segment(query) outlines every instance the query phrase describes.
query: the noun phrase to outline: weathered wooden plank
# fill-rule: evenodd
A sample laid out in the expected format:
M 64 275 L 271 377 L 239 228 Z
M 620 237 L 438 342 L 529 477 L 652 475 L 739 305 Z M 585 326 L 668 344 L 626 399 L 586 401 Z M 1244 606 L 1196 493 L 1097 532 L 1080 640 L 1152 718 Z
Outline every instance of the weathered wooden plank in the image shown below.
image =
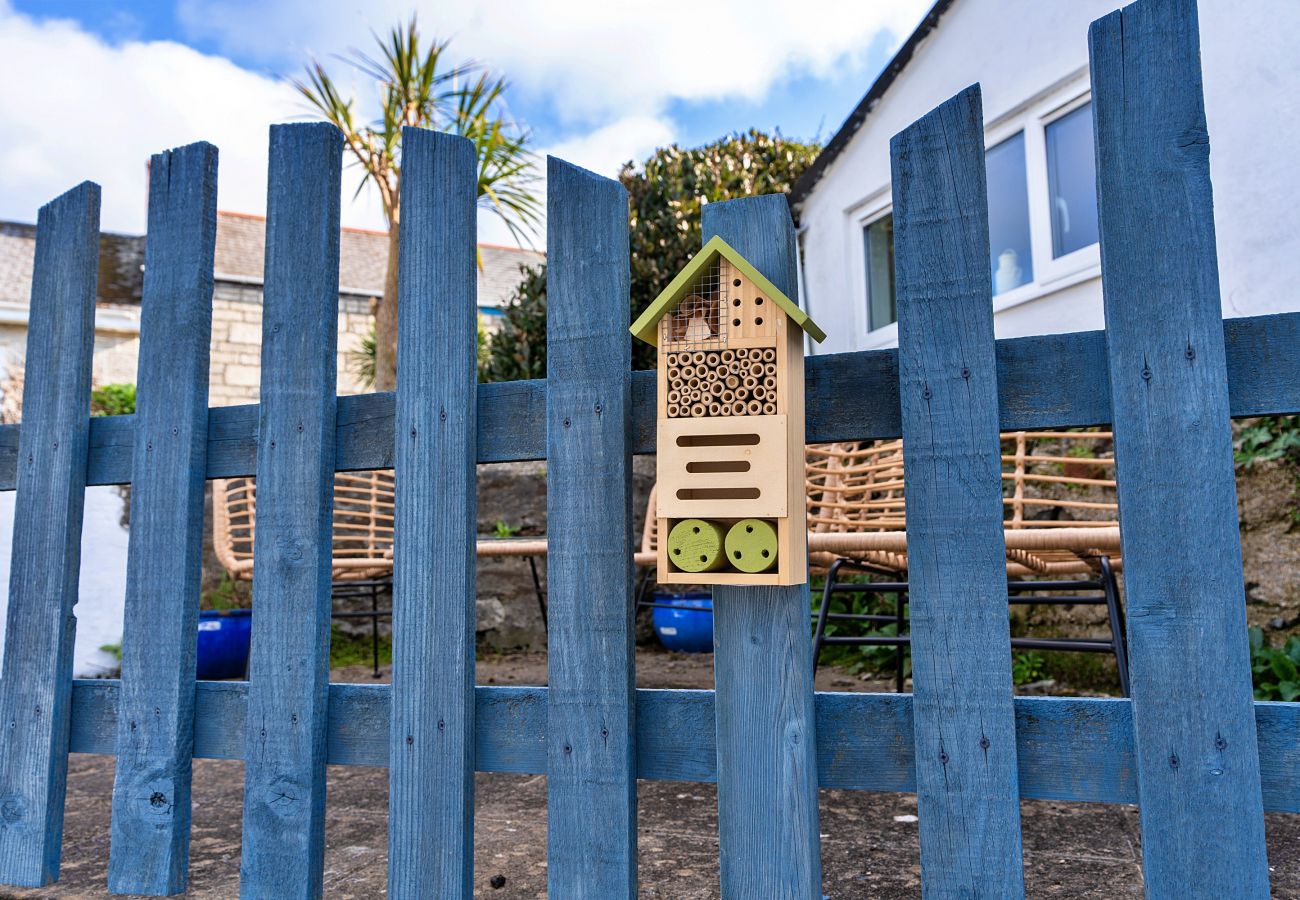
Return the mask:
M 207 448 L 208 383 L 217 195 L 217 150 L 211 144 L 198 143 L 153 156 L 150 167 L 149 220 L 142 304 L 131 503 L 132 507 L 122 648 L 122 670 L 108 886 L 113 893 L 168 895 L 185 890 L 188 864 L 196 638 L 202 561 L 205 456 Z
M 393 898 L 472 897 L 473 880 L 475 587 L 476 541 L 475 391 L 476 383 L 476 153 L 469 139 L 408 127 L 403 132 L 403 161 L 395 479 L 396 494 L 393 599 L 393 727 L 390 745 L 388 892 Z
M 981 94 L 972 85 L 891 139 L 902 422 L 907 512 L 918 806 L 923 894 L 936 897 L 1024 895 L 1008 621 L 1000 451 Z
M 622 186 L 554 158 L 548 158 L 548 274 L 546 423 L 549 623 L 548 642 L 548 887 L 550 896 L 572 898 L 634 897 L 637 892 L 634 669 L 631 588 L 631 448 L 627 437 L 630 408 L 629 268 L 626 193 Z
M 1145 882 L 1148 897 L 1195 896 L 1268 897 L 1269 887 L 1247 631 L 1209 167 L 1195 0 L 1143 0 L 1093 23 L 1090 35 L 1104 299 L 1123 554 Z
M 1109 424 L 1110 412 L 1103 331 L 1092 331 L 999 340 L 997 346 L 1000 427 L 1005 431 Z M 895 349 L 821 355 L 807 359 L 807 436 L 809 442 L 898 438 L 901 434 Z M 1300 413 L 1300 356 L 1290 351 L 1300 339 L 1300 312 L 1224 320 L 1231 416 L 1236 417 Z M 544 423 L 530 412 L 544 404 L 545 382 L 532 380 L 478 386 L 478 461 L 482 463 L 544 459 L 545 453 Z M 339 397 L 336 466 L 342 471 L 393 467 L 393 394 L 381 393 Z M 208 478 L 250 476 L 255 470 L 257 405 L 213 408 L 209 416 Z M 87 484 L 127 483 L 130 477 L 131 415 L 92 419 Z M 634 454 L 655 452 L 655 397 L 654 372 L 633 372 L 631 439 Z M 13 490 L 19 426 L 0 424 L 0 490 Z
M 1130 704 L 1126 699 L 1016 697 L 1015 702 L 1020 791 L 1022 798 L 1121 804 L 1137 802 Z M 824 693 L 815 695 L 819 784 L 822 788 L 914 793 L 912 695 Z M 716 747 L 713 740 L 714 696 L 712 691 L 637 690 L 637 775 L 645 780 L 716 782 Z M 478 687 L 476 691 L 476 769 L 483 772 L 546 773 L 546 688 Z M 382 685 L 330 685 L 328 759 L 331 765 L 386 767 L 389 759 L 389 687 Z M 1255 704 L 1266 811 L 1300 813 L 1300 704 L 1259 702 Z M 239 682 L 199 682 L 195 690 L 195 758 L 242 759 L 245 751 L 246 684 Z M 74 682 L 71 752 L 109 755 L 114 752 L 118 682 L 98 679 Z
M 821 877 L 811 647 L 808 637 L 808 585 L 780 587 L 714 587 L 714 625 L 719 834 L 722 893 L 728 897 L 821 898 Z M 702 219 L 703 241 L 720 235 L 788 297 L 797 297 L 796 239 L 786 200 L 778 194 L 706 205 Z
M 262 349 L 261 414 L 257 463 L 258 503 L 253 590 L 255 599 L 247 719 L 257 725 L 246 733 L 241 886 L 242 897 L 321 897 L 323 872 L 326 741 L 331 581 L 340 192 L 342 137 L 334 126 L 314 123 L 275 126 L 271 129 Z
M 26 373 L 14 519 L 9 594 L 0 695 L 0 851 L 0 883 L 42 887 L 58 878 L 62 835 L 75 621 L 72 608 L 77 603 L 98 254 L 100 187 L 87 181 L 41 208 L 38 220 L 26 356 Z

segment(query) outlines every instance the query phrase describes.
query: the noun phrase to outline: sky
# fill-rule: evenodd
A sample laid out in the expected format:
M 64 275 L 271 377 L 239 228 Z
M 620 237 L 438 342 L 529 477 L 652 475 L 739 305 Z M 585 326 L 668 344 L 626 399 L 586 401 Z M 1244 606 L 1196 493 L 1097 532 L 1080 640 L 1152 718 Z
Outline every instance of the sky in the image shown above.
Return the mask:
M 85 178 L 104 187 L 101 223 L 105 231 L 144 232 L 148 155 L 202 138 L 219 147 L 219 207 L 258 214 L 265 211 L 267 129 L 272 123 L 313 118 L 288 82 L 314 57 L 324 63 L 364 110 L 370 109 L 376 86 L 337 58 L 416 13 L 422 32 L 449 40 L 452 59 L 477 62 L 509 79 L 509 115 L 532 131 L 534 148 L 608 176 L 670 142 L 693 147 L 751 126 L 801 139 L 829 139 L 922 16 L 931 0 L 660 0 L 650 3 L 604 0 L 476 0 L 454 4 L 429 0 L 0 0 L 0 54 L 10 75 L 0 97 L 0 220 L 32 222 L 40 205 Z M 372 190 L 354 198 L 359 172 L 345 168 L 343 222 L 353 227 L 384 228 L 382 209 Z M 507 229 L 490 215 L 480 215 L 480 239 L 513 244 Z

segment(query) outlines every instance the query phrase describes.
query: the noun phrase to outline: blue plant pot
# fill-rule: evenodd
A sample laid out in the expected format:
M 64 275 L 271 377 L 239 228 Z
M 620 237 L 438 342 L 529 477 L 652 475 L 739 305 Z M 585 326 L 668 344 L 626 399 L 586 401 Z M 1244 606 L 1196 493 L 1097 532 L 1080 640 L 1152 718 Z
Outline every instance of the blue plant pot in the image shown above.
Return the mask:
M 693 592 L 677 594 L 655 594 L 654 601 L 659 604 L 668 604 L 675 608 L 653 607 L 653 624 L 660 641 L 666 649 L 677 652 L 700 653 L 713 651 L 713 622 L 712 601 L 710 593 Z
M 249 657 L 251 630 L 251 610 L 245 609 L 199 611 L 197 658 L 197 678 L 201 680 L 218 680 L 244 677 Z

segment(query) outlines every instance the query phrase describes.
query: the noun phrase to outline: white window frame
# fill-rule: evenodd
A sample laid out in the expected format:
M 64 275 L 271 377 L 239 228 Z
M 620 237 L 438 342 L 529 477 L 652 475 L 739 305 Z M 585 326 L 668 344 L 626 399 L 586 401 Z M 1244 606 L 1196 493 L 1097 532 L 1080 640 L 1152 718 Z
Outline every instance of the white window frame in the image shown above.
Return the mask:
M 896 345 L 898 339 L 896 322 L 870 331 L 867 273 L 867 261 L 865 247 L 865 228 L 892 213 L 892 189 L 887 186 L 871 195 L 855 206 L 850 213 L 850 246 L 847 258 L 854 260 L 855 314 L 858 333 L 867 335 L 866 348 L 871 349 Z
M 1024 134 L 1033 280 L 993 298 L 994 314 L 1101 276 L 1099 244 L 1093 244 L 1054 259 L 1045 133 L 1047 126 L 1092 100 L 1086 67 L 986 125 L 985 146 L 989 149 L 1020 132 Z M 845 258 L 852 262 L 855 318 L 858 335 L 866 335 L 862 345 L 868 350 L 897 345 L 897 323 L 870 331 L 867 298 L 867 266 L 863 229 L 892 211 L 892 191 L 888 185 L 862 198 L 845 211 L 849 226 Z

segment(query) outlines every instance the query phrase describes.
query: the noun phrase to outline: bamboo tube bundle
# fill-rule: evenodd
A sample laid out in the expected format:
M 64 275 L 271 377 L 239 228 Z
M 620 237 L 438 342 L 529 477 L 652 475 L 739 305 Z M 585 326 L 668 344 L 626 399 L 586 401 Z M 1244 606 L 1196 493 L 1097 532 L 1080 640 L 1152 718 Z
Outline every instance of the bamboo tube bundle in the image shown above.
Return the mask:
M 729 365 L 736 360 L 736 354 L 734 350 L 727 349 L 721 352 L 721 362 L 725 365 Z
M 746 405 L 746 410 L 749 415 L 761 415 L 763 407 L 761 402 L 757 400 L 750 400 Z
M 704 351 L 696 351 L 691 354 L 691 364 L 698 367 L 704 363 L 706 358 Z
M 674 418 L 680 417 L 680 407 L 674 403 L 670 403 L 668 406 L 668 413 L 669 417 Z
M 742 382 L 743 389 L 747 392 L 752 392 L 754 388 L 758 385 L 758 380 L 751 375 L 746 375 Z
M 700 402 L 695 402 L 690 408 L 690 413 L 691 417 L 703 417 L 707 411 L 706 407 Z
M 765 376 L 763 380 L 763 386 L 771 392 L 775 392 L 776 388 L 776 380 L 775 376 Z
M 676 389 L 667 391 L 667 402 L 670 404 L 677 404 L 680 400 L 680 391 Z
M 708 404 L 708 414 L 713 417 L 718 417 L 722 415 L 722 408 L 720 402 L 715 401 Z
M 724 389 L 724 390 L 720 397 L 721 402 L 729 408 L 733 405 L 736 398 L 735 392 L 730 389 Z
M 743 416 L 747 414 L 747 408 L 746 403 L 742 400 L 738 399 L 733 403 L 732 410 L 732 416 Z
M 764 365 L 759 362 L 752 362 L 749 370 L 749 374 L 756 379 L 762 379 L 765 375 Z
M 775 354 L 775 350 L 769 348 L 761 351 L 761 362 L 774 365 L 776 356 Z
M 777 411 L 777 406 L 775 402 L 770 401 L 763 403 L 763 415 L 775 415 Z
M 764 365 L 764 375 L 771 378 L 776 378 L 777 370 L 775 363 L 769 363 Z
M 714 371 L 716 372 L 719 378 L 724 379 L 730 376 L 731 372 L 730 366 L 726 364 L 720 364 Z
M 714 381 L 710 383 L 709 392 L 713 397 L 720 397 L 726 389 L 724 384 L 720 381 Z
M 668 368 L 667 375 L 670 383 L 678 381 L 681 377 L 681 370 L 678 368 Z
M 768 400 L 768 390 L 760 384 L 755 387 L 751 393 L 752 398 L 759 401 L 764 401 Z
M 731 390 L 735 390 L 741 386 L 741 379 L 736 375 L 732 374 L 727 376 L 724 381 L 725 386 Z

